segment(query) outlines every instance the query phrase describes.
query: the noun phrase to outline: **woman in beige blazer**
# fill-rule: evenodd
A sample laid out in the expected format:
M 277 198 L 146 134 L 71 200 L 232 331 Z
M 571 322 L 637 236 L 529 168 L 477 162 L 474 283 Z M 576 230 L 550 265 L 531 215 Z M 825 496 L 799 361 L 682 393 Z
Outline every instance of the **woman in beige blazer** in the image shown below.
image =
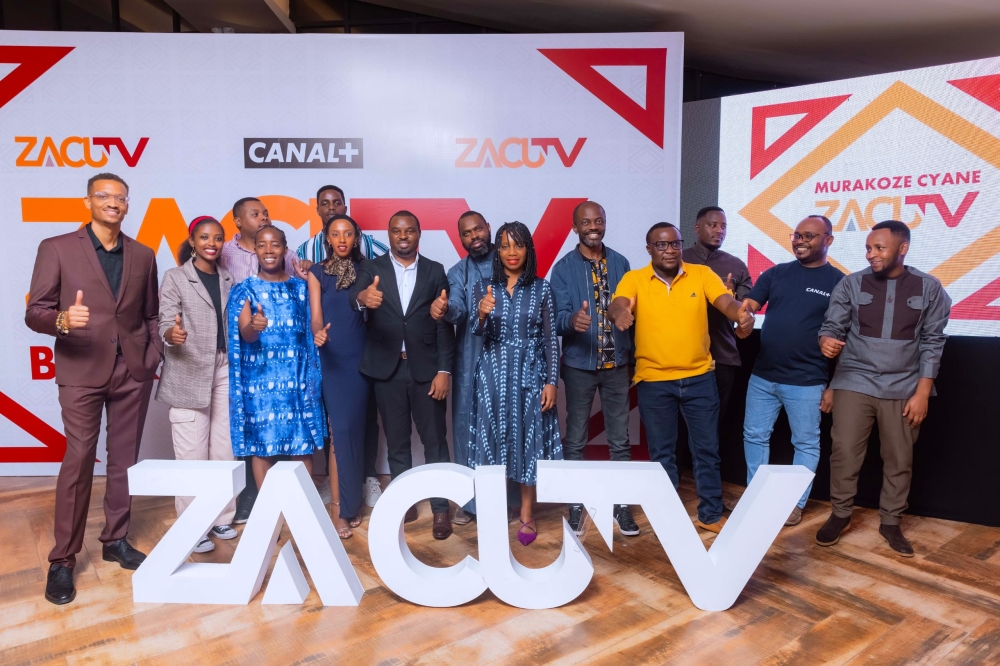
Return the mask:
M 159 332 L 165 342 L 164 359 L 155 399 L 170 406 L 169 413 L 176 460 L 233 460 L 229 416 L 229 372 L 226 349 L 226 305 L 234 277 L 217 263 L 225 241 L 224 231 L 218 220 L 205 216 L 196 219 L 190 224 L 188 241 L 178 252 L 179 266 L 166 272 L 160 293 Z M 198 553 L 210 552 L 215 546 L 209 536 L 221 539 L 232 539 L 238 535 L 231 525 L 235 512 L 234 499 L 194 549 Z M 175 504 L 178 516 L 183 512 L 193 497 L 176 497 Z

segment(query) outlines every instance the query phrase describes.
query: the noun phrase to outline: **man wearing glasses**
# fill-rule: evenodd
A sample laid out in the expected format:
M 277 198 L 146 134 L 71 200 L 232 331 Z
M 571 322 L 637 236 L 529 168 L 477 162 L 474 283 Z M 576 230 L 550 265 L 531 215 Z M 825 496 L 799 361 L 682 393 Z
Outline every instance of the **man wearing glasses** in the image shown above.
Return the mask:
M 777 265 L 763 272 L 743 303 L 754 314 L 766 304 L 767 308 L 761 333 L 761 345 L 748 386 L 744 427 L 744 442 L 748 485 L 761 464 L 768 464 L 770 437 L 778 414 L 784 407 L 790 426 L 794 453 L 793 464 L 803 465 L 815 473 L 820 455 L 820 411 L 829 412 L 832 406 L 832 391 L 827 388 L 831 368 L 816 342 L 834 287 L 845 277 L 842 272 L 828 263 L 827 254 L 833 239 L 831 221 L 824 216 L 814 215 L 802 220 L 790 237 L 795 261 Z M 791 526 L 799 523 L 811 489 L 811 482 L 784 524 Z
M 752 331 L 754 319 L 744 306 L 734 299 L 720 278 L 708 266 L 687 264 L 682 261 L 682 239 L 679 229 L 670 223 L 660 222 L 652 226 L 646 236 L 646 248 L 651 257 L 649 266 L 626 273 L 619 282 L 607 315 L 621 332 L 635 325 L 635 377 L 640 415 L 646 427 L 650 459 L 661 463 L 676 489 L 679 481 L 675 454 L 679 410 L 688 425 L 696 489 L 699 499 L 697 527 L 718 533 L 724 525 L 718 435 L 719 398 L 710 346 L 707 310 L 709 304 L 739 325 L 737 335 L 742 338 Z
M 76 597 L 73 574 L 77 553 L 81 550 L 88 516 L 96 451 L 103 411 L 107 410 L 107 479 L 104 503 L 105 523 L 100 536 L 103 559 L 135 571 L 146 557 L 127 542 L 131 503 L 126 470 L 136 463 L 155 371 L 161 360 L 163 342 L 158 333 L 158 277 L 154 252 L 121 232 L 121 224 L 128 210 L 128 185 L 117 175 L 103 172 L 88 180 L 85 204 L 91 215 L 91 222 L 77 231 L 41 241 L 33 271 L 25 322 L 35 332 L 55 336 L 56 379 L 66 438 L 66 450 L 56 485 L 54 538 L 44 598 L 55 604 L 67 604 Z

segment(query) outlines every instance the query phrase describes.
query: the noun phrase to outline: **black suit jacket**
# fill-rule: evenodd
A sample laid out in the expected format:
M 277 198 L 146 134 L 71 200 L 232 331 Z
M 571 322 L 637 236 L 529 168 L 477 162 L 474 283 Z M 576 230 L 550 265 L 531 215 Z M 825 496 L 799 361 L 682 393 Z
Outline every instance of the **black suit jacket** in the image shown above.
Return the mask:
M 430 314 L 430 306 L 443 290 L 448 291 L 449 284 L 442 265 L 421 255 L 418 260 L 416 282 L 407 310 L 403 312 L 394 270 L 389 253 L 369 261 L 364 262 L 350 293 L 350 303 L 356 309 L 360 309 L 357 303 L 358 294 L 373 283 L 375 276 L 379 276 L 379 288 L 383 293 L 383 300 L 379 308 L 367 311 L 367 340 L 359 371 L 376 380 L 387 380 L 395 370 L 399 362 L 404 339 L 412 378 L 420 382 L 430 382 L 439 371 L 451 372 L 455 348 L 454 330 L 445 320 L 435 321 Z

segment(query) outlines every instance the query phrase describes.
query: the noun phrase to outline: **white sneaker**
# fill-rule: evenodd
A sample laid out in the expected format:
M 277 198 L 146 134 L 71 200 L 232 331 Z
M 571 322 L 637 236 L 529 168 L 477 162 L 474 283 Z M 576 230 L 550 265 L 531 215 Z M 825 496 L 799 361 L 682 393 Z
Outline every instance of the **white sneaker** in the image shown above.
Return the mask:
M 238 537 L 238 532 L 229 525 L 224 525 L 222 526 L 216 526 L 211 529 L 209 535 L 222 540 L 228 540 Z
M 213 551 L 215 549 L 215 545 L 208 536 L 203 536 L 192 552 L 197 553 L 205 553 Z
M 375 477 L 366 477 L 363 493 L 364 499 L 367 506 L 374 507 L 383 492 L 378 481 Z

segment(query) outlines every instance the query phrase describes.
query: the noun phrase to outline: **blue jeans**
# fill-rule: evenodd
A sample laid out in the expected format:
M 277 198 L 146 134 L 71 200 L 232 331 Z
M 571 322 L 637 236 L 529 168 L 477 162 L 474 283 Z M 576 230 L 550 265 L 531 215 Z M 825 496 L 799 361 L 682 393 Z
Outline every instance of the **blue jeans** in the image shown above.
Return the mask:
M 769 463 L 770 439 L 775 422 L 783 406 L 789 422 L 794 453 L 793 464 L 802 465 L 815 472 L 817 468 L 820 455 L 820 406 L 824 385 L 798 386 L 771 382 L 752 374 L 748 385 L 744 429 L 744 444 L 747 467 L 747 483 L 749 484 L 760 465 Z M 811 482 L 798 502 L 798 508 L 804 508 L 812 487 Z
M 723 510 L 718 434 L 719 398 L 714 371 L 699 376 L 669 381 L 642 381 L 637 384 L 638 404 L 641 418 L 645 426 L 650 458 L 663 466 L 675 488 L 679 482 L 676 460 L 678 412 L 683 416 L 688 428 L 696 488 L 699 499 L 698 519 L 707 524 L 718 522 Z

